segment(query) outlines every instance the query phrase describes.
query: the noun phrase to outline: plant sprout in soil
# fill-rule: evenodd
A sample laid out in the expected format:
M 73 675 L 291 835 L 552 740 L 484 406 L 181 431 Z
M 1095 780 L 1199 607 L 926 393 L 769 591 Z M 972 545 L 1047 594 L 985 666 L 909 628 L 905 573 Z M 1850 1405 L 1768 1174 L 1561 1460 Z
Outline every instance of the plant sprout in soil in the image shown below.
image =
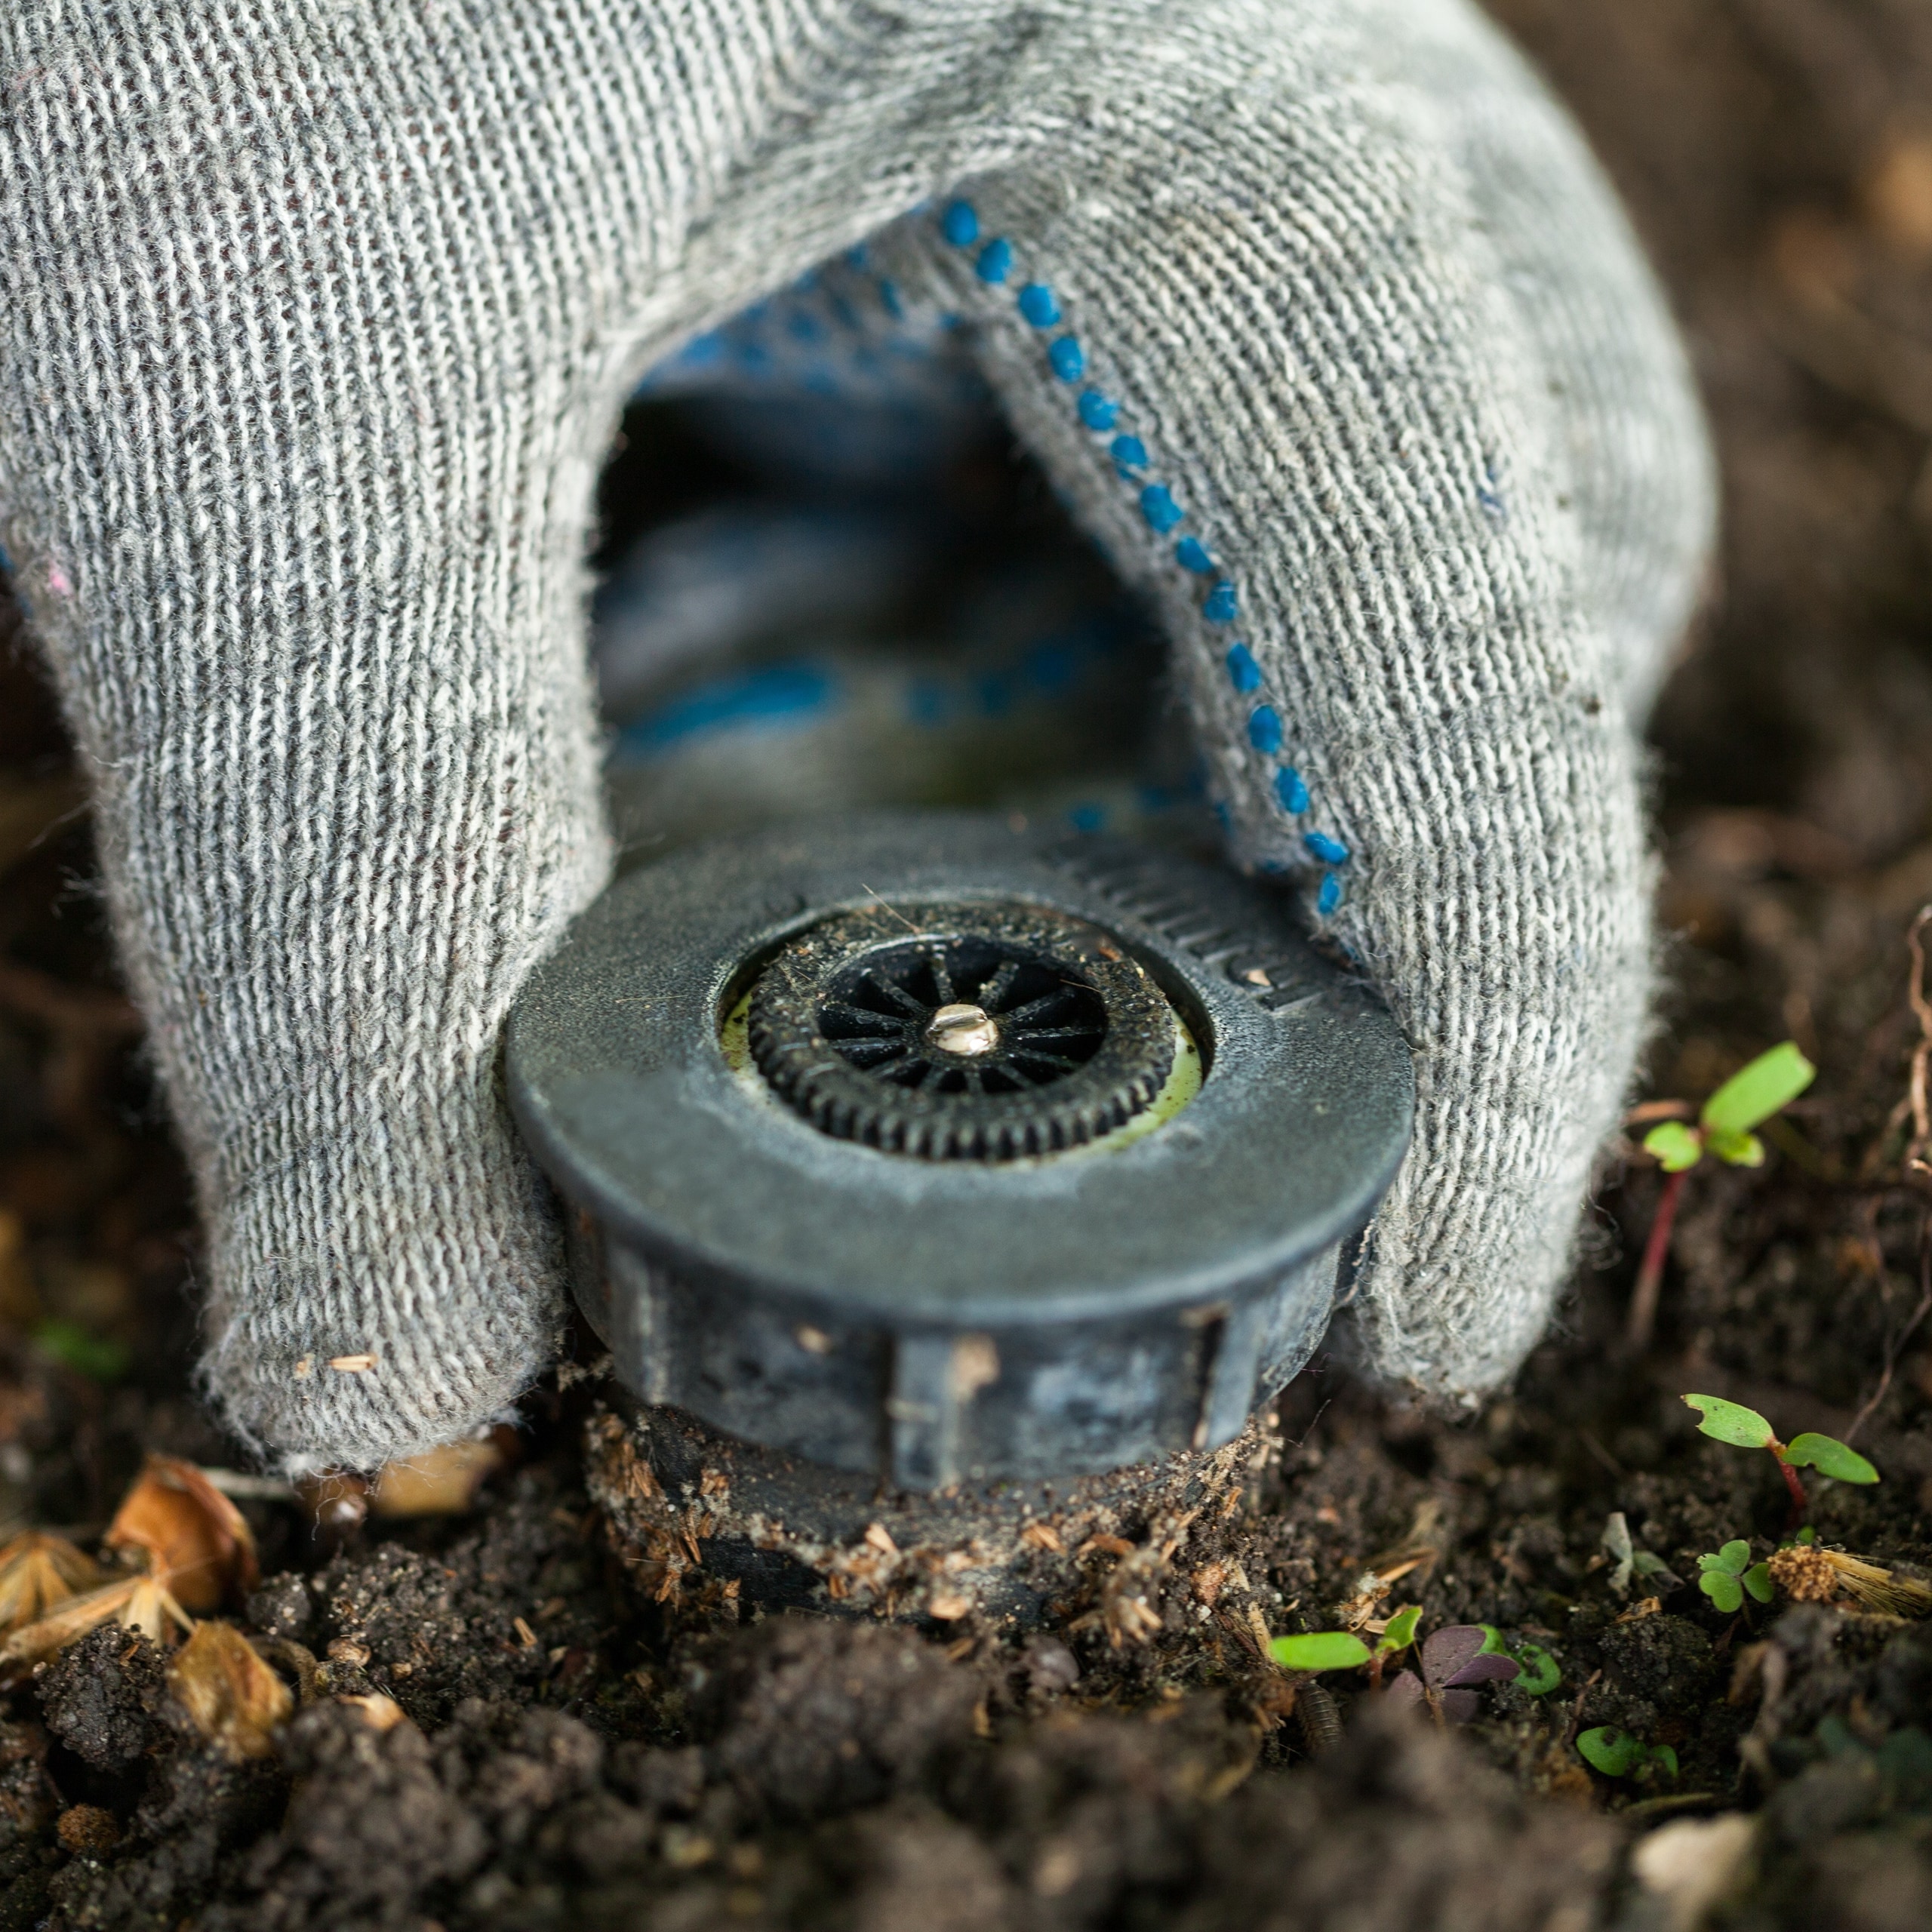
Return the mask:
M 1420 1647 L 1417 1669 L 1404 1669 L 1389 1686 L 1388 1695 L 1395 1703 L 1425 1707 L 1438 1723 L 1466 1724 L 1477 1715 L 1480 1706 L 1476 1687 L 1487 1681 L 1512 1681 L 1521 1674 L 1521 1667 L 1514 1659 L 1488 1650 L 1488 1632 L 1481 1626 L 1452 1626 L 1437 1630 Z
M 1769 1604 L 1774 1592 L 1767 1562 L 1752 1562 L 1749 1543 L 1737 1539 L 1724 1544 L 1718 1552 L 1699 1556 L 1698 1587 L 1721 1612 L 1728 1614 L 1740 1610 L 1746 1593 L 1759 1603 Z
M 1653 1334 L 1663 1275 L 1685 1177 L 1708 1155 L 1731 1165 L 1755 1168 L 1763 1163 L 1765 1149 L 1754 1131 L 1801 1095 L 1815 1078 L 1816 1069 L 1793 1042 L 1787 1041 L 1754 1059 L 1711 1094 L 1693 1121 L 1687 1102 L 1656 1101 L 1638 1109 L 1632 1121 L 1669 1114 L 1651 1128 L 1641 1143 L 1663 1168 L 1666 1175 L 1629 1308 L 1626 1340 L 1632 1352 L 1647 1349 Z
M 1282 1669 L 1310 1672 L 1367 1668 L 1371 1687 L 1378 1689 L 1387 1663 L 1413 1643 L 1421 1614 L 1420 1606 L 1409 1606 L 1396 1613 L 1385 1625 L 1373 1650 L 1355 1634 L 1346 1632 L 1327 1632 L 1275 1638 L 1270 1644 L 1271 1656 Z
M 1450 1626 L 1438 1630 L 1419 1647 L 1414 1669 L 1404 1669 L 1389 1684 L 1386 1694 L 1396 1704 L 1425 1707 L 1438 1724 L 1467 1723 L 1478 1711 L 1476 1687 L 1484 1682 L 1515 1681 L 1524 1675 L 1524 1666 L 1504 1652 L 1498 1632 L 1486 1626 Z M 1386 1663 L 1414 1644 L 1421 1611 L 1411 1606 L 1390 1619 L 1374 1650 L 1352 1632 L 1328 1632 L 1276 1638 L 1269 1645 L 1272 1659 L 1285 1669 L 1315 1672 L 1365 1667 L 1373 1689 L 1380 1687 Z M 1555 1687 L 1561 1674 L 1548 1654 L 1529 1646 L 1537 1695 Z
M 1740 1447 L 1768 1450 L 1776 1460 L 1792 1499 L 1792 1527 L 1801 1524 L 1809 1505 L 1807 1494 L 1797 1470 L 1811 1466 L 1827 1478 L 1856 1484 L 1872 1484 L 1881 1480 L 1875 1467 L 1863 1457 L 1837 1439 L 1814 1432 L 1801 1433 L 1787 1444 L 1779 1440 L 1767 1420 L 1755 1411 L 1715 1396 L 1687 1393 L 1681 1398 L 1687 1405 L 1702 1413 L 1698 1431 L 1714 1439 Z
M 1653 1746 L 1629 1732 L 1613 1726 L 1601 1726 L 1583 1732 L 1576 1740 L 1579 1752 L 1593 1768 L 1607 1777 L 1647 1780 L 1663 1771 L 1674 1780 L 1678 1774 L 1678 1763 L 1674 1750 L 1667 1745 Z
M 1508 1657 L 1518 1664 L 1519 1673 L 1515 1680 L 1516 1687 L 1532 1697 L 1543 1696 L 1557 1688 L 1561 1680 L 1561 1668 L 1549 1651 L 1533 1643 L 1521 1641 L 1512 1649 L 1506 1645 L 1496 1626 L 1484 1624 L 1476 1626 L 1485 1634 L 1482 1654 Z

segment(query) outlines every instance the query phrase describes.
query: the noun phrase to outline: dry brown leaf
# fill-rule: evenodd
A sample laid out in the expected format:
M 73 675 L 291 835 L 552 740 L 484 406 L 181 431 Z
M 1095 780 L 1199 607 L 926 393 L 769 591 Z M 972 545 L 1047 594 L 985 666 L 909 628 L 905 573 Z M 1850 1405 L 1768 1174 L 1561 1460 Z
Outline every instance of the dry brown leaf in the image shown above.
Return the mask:
M 168 1668 L 169 1688 L 201 1736 L 234 1761 L 268 1755 L 274 1749 L 274 1733 L 291 1715 L 294 1702 L 288 1687 L 235 1627 L 215 1620 L 198 1624 Z
M 165 1641 L 171 1630 L 192 1631 L 195 1622 L 158 1578 L 146 1575 L 127 1577 L 66 1601 L 45 1617 L 14 1632 L 0 1647 L 0 1675 L 15 1675 L 69 1645 L 90 1631 L 111 1620 L 143 1633 L 158 1644 Z
M 495 1441 L 487 1437 L 451 1443 L 385 1466 L 377 1475 L 370 1502 L 371 1512 L 379 1517 L 394 1518 L 463 1514 L 472 1507 L 481 1484 L 503 1464 L 503 1454 Z
M 45 1617 L 57 1605 L 100 1584 L 103 1573 L 91 1559 L 67 1540 L 48 1533 L 29 1531 L 14 1537 L 0 1549 L 0 1635 L 8 1635 Z
M 229 1596 L 251 1589 L 259 1577 L 252 1534 L 238 1509 L 192 1464 L 176 1458 L 152 1455 L 128 1494 L 103 1539 L 107 1548 L 140 1553 L 149 1571 L 188 1611 L 203 1613 L 216 1608 Z

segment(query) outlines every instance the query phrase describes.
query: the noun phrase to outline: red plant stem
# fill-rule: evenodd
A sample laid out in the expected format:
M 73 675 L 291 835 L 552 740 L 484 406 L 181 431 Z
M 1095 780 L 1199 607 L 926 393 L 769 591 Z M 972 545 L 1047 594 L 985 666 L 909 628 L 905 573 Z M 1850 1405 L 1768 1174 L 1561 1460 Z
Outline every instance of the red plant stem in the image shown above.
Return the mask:
M 1373 1690 L 1378 1690 L 1381 1688 L 1385 1658 L 1380 1648 L 1371 1654 L 1368 1663 L 1370 1687 Z
M 1798 1471 L 1786 1460 L 1779 1450 L 1774 1448 L 1773 1451 L 1792 1498 L 1792 1510 L 1789 1527 L 1794 1530 L 1801 1526 L 1808 1508 L 1808 1499 Z
M 1626 1338 L 1631 1351 L 1641 1354 L 1648 1349 L 1653 1335 L 1662 1279 L 1681 1194 L 1688 1168 L 1668 1174 L 1658 1201 L 1630 1303 Z

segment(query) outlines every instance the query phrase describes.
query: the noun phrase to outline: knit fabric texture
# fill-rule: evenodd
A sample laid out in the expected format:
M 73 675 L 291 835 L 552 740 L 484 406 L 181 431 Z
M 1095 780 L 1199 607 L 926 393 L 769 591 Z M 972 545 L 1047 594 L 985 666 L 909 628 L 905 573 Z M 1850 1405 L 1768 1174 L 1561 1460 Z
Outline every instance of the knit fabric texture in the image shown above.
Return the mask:
M 1420 1096 L 1414 1147 L 1371 1232 L 1352 1315 L 1374 1365 L 1437 1392 L 1480 1392 L 1507 1376 L 1546 1321 L 1598 1146 L 1614 1121 L 1644 1029 L 1650 950 L 1637 720 L 1694 596 L 1711 517 L 1709 464 L 1679 349 L 1621 217 L 1576 136 L 1511 50 L 1460 0 L 11 0 L 0 12 L 0 529 L 92 779 L 107 900 L 198 1184 L 209 1235 L 207 1382 L 233 1427 L 284 1468 L 372 1464 L 446 1440 L 513 1398 L 548 1358 L 562 1305 L 556 1234 L 502 1104 L 499 1034 L 519 983 L 606 876 L 595 716 L 583 657 L 592 489 L 624 400 L 645 371 L 801 274 L 865 244 L 880 299 L 954 317 L 1017 430 L 1125 578 L 1162 613 L 1237 859 L 1281 873 L 1386 991 L 1416 1051 Z

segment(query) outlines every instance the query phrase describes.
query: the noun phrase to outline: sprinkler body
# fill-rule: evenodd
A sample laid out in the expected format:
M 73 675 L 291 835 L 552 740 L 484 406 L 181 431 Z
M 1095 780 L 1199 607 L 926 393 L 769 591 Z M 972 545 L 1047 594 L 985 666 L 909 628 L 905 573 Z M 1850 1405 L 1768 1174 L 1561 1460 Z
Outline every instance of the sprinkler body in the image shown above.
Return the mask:
M 1036 832 L 990 814 L 895 813 L 803 821 L 688 848 L 627 877 L 592 908 L 523 995 L 509 1033 L 509 1089 L 521 1129 L 566 1202 L 577 1295 L 639 1407 L 632 1446 L 666 1494 L 763 1496 L 742 1535 L 817 1550 L 848 1536 L 859 1492 L 970 1499 L 1019 1523 L 1077 1479 L 1174 1458 L 1206 1472 L 1318 1344 L 1354 1245 L 1405 1149 L 1414 1092 L 1408 1048 L 1374 992 L 1311 946 L 1281 894 L 1185 857 L 1116 839 Z

